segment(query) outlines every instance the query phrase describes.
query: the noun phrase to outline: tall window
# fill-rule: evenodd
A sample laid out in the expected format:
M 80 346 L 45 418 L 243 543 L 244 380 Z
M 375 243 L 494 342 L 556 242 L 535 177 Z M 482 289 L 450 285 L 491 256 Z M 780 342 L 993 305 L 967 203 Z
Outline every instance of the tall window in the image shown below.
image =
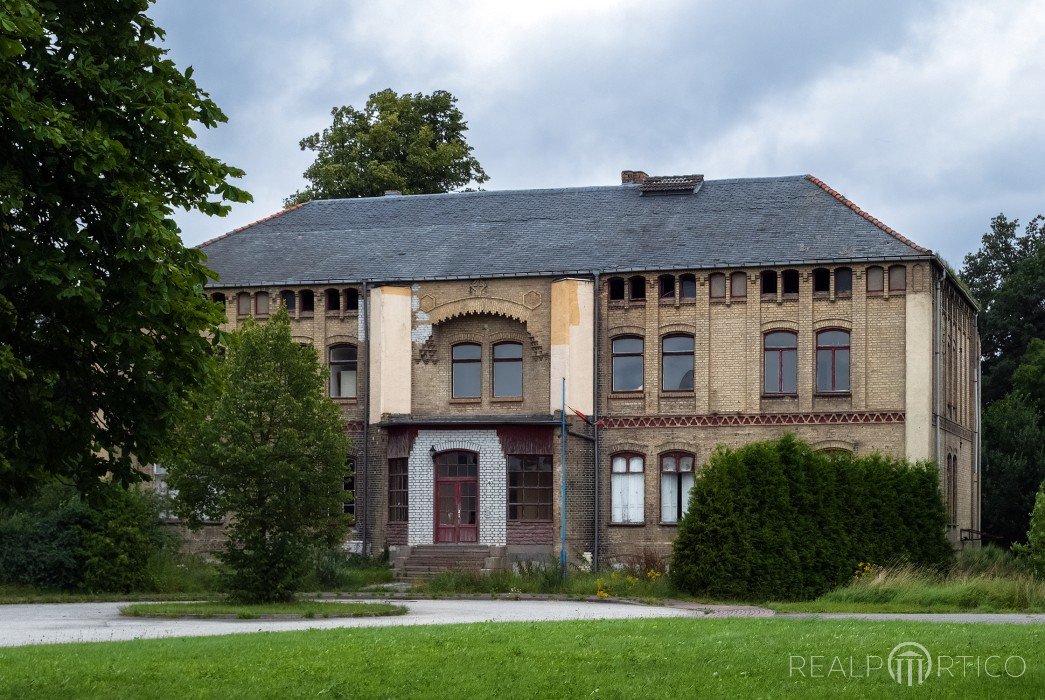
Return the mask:
M 840 330 L 824 330 L 816 334 L 816 353 L 817 393 L 846 393 L 850 391 L 850 335 L 848 331 Z
M 300 294 L 301 300 L 300 309 L 303 314 L 311 314 L 314 312 L 315 302 L 314 292 L 311 290 L 302 290 Z
M 631 300 L 645 300 L 646 296 L 646 279 L 642 276 L 634 276 L 629 279 L 629 295 Z
M 357 346 L 346 344 L 332 346 L 329 351 L 330 383 L 330 396 L 336 398 L 357 398 Z
M 222 304 L 223 306 L 226 302 L 226 297 L 224 293 L 218 292 L 211 295 L 211 298 L 213 302 Z
M 326 300 L 326 311 L 340 311 L 340 293 L 338 289 L 331 288 L 324 291 L 324 296 Z
M 796 298 L 799 293 L 799 271 L 791 269 L 783 271 L 782 276 L 782 292 L 784 298 Z
M 771 300 L 776 298 L 778 277 L 777 272 L 772 270 L 765 270 L 760 274 L 761 298 Z
M 345 301 L 345 310 L 348 312 L 357 312 L 359 308 L 359 290 L 352 288 L 344 289 Z
M 692 391 L 694 387 L 694 336 L 685 334 L 677 334 L 664 337 L 662 341 L 662 389 L 666 391 Z
M 792 395 L 797 393 L 797 334 L 789 331 L 774 331 L 764 335 L 764 393 L 768 395 Z
M 453 346 L 451 352 L 452 358 L 452 398 L 477 398 L 481 396 L 481 346 L 473 343 L 461 343 Z
M 813 281 L 813 291 L 815 295 L 827 295 L 830 291 L 830 271 L 826 268 L 817 268 L 812 271 Z
M 742 272 L 733 272 L 730 277 L 730 297 L 736 299 L 741 298 L 745 298 L 747 294 L 747 290 L 746 286 L 747 280 L 747 275 Z
M 389 458 L 388 463 L 388 522 L 408 522 L 408 460 L 404 458 Z
M 948 523 L 953 526 L 957 524 L 957 456 L 948 454 L 946 461 L 945 483 L 946 497 L 946 506 Z
M 643 390 L 643 339 L 635 336 L 626 336 L 612 339 L 612 391 L 617 392 L 639 391 Z
M 835 269 L 834 273 L 835 277 L 835 293 L 836 297 L 846 297 L 851 296 L 852 290 L 852 272 L 851 268 L 845 267 Z
M 342 505 L 344 513 L 355 517 L 355 498 L 354 494 L 355 476 L 355 460 L 352 456 L 347 459 L 346 474 L 343 481 L 344 500 Z
M 296 308 L 296 296 L 294 292 L 289 290 L 280 291 L 280 298 L 281 304 L 289 313 L 293 313 Z
M 686 452 L 671 452 L 661 455 L 661 523 L 677 523 L 688 510 L 690 492 L 694 482 L 694 455 Z
M 866 291 L 870 294 L 882 294 L 884 290 L 884 272 L 882 267 L 878 266 L 872 266 L 866 269 Z
M 902 265 L 894 265 L 889 268 L 889 288 L 890 292 L 901 291 L 906 291 L 906 267 Z
M 507 459 L 508 479 L 508 521 L 551 521 L 553 489 L 552 474 L 552 457 L 545 455 L 509 455 Z
M 255 296 L 256 315 L 261 316 L 265 316 L 269 314 L 269 294 L 266 292 L 258 292 Z
M 250 294 L 246 292 L 242 292 L 237 295 L 237 314 L 240 316 L 246 316 L 250 315 L 251 309 L 251 301 Z
M 696 290 L 697 288 L 695 275 L 687 273 L 680 276 L 679 280 L 680 292 L 680 299 L 685 300 L 694 300 L 696 297 Z
M 726 295 L 726 279 L 724 273 L 714 273 L 709 276 L 709 295 L 711 299 L 724 299 Z
M 615 523 L 644 523 L 644 457 L 634 453 L 620 453 L 612 457 L 611 512 L 611 520 Z
M 523 348 L 522 344 L 513 342 L 504 342 L 493 345 L 493 397 L 522 397 L 522 364 Z
M 675 298 L 676 288 L 676 278 L 672 275 L 665 274 L 658 277 L 659 299 L 664 302 L 673 302 Z
M 612 301 L 623 301 L 625 297 L 626 284 L 624 279 L 620 277 L 613 277 L 608 280 L 609 294 L 609 299 Z

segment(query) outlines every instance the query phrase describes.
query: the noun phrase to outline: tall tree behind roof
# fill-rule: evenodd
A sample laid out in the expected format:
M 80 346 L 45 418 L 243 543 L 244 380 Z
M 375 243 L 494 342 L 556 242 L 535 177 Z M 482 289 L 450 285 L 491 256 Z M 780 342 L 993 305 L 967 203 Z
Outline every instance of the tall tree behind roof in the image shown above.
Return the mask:
M 408 194 L 442 193 L 486 182 L 489 178 L 473 154 L 473 149 L 465 139 L 467 125 L 453 95 L 445 91 L 399 95 L 390 88 L 371 95 L 362 111 L 350 106 L 334 107 L 331 112 L 334 121 L 331 126 L 300 141 L 300 149 L 316 152 L 316 160 L 303 172 L 310 185 L 284 200 L 290 206 L 311 200 L 379 196 L 388 190 Z

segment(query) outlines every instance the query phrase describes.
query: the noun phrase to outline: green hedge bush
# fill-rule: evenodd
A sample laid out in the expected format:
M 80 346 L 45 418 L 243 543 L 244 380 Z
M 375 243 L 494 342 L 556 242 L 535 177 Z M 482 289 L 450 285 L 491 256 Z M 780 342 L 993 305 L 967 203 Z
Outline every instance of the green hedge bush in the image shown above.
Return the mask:
M 944 533 L 946 513 L 939 493 L 937 467 L 930 463 L 913 464 L 877 454 L 865 457 L 829 456 L 790 436 L 775 441 L 753 443 L 737 449 L 718 448 L 698 475 L 692 491 L 689 510 L 679 525 L 671 566 L 671 577 L 677 588 L 695 595 L 764 600 L 811 599 L 851 580 L 858 562 L 880 563 L 902 561 L 925 566 L 944 566 L 954 557 Z

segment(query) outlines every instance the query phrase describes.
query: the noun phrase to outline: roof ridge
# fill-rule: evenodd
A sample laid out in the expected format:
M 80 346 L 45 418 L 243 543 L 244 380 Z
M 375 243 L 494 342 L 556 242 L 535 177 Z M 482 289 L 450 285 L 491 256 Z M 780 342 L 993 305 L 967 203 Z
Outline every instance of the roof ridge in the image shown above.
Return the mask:
M 198 244 L 196 248 L 203 248 L 225 238 L 261 223 L 277 218 L 289 212 L 302 207 L 309 202 L 303 202 L 283 209 L 274 213 L 252 222 L 236 228 L 226 233 Z
M 858 215 L 903 243 L 925 254 L 932 254 L 931 250 L 921 246 L 862 209 L 842 194 L 811 174 L 807 174 L 804 178 L 820 188 L 853 211 Z

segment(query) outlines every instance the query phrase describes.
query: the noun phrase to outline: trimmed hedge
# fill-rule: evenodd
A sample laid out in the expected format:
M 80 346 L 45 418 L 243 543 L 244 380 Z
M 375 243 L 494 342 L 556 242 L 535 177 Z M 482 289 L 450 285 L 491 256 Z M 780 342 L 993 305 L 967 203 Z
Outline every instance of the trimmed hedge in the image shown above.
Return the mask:
M 695 595 L 763 600 L 811 599 L 850 581 L 859 562 L 888 563 L 902 560 L 916 565 L 941 566 L 949 563 L 954 553 L 945 536 L 945 511 L 939 491 L 937 467 L 932 463 L 911 463 L 877 454 L 865 457 L 828 456 L 789 435 L 777 441 L 753 443 L 737 449 L 718 448 L 696 477 L 688 511 L 680 523 L 673 549 L 671 576 L 676 587 Z

